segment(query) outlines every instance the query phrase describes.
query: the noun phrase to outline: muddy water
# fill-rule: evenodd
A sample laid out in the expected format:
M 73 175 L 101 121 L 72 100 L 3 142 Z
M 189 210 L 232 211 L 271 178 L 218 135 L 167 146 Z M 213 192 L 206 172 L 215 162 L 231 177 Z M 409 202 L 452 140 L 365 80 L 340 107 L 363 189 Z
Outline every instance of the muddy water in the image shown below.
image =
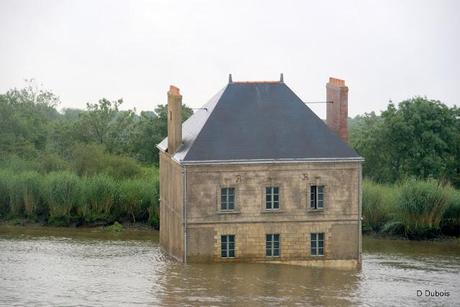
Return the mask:
M 0 225 L 0 305 L 66 306 L 173 305 L 208 306 L 236 305 L 240 306 L 293 305 L 307 306 L 312 305 L 340 306 L 355 305 L 380 306 L 384 305 L 403 306 L 460 305 L 460 244 L 453 242 L 412 242 L 388 240 L 364 239 L 364 264 L 362 270 L 345 271 L 330 269 L 315 269 L 283 265 L 257 264 L 242 264 L 182 265 L 170 260 L 158 247 L 157 233 L 144 231 L 125 231 L 121 235 L 95 230 L 85 230 L 5 227 Z M 432 294 L 449 292 L 449 296 L 427 296 L 429 290 Z M 417 296 L 417 290 L 422 290 L 422 296 Z

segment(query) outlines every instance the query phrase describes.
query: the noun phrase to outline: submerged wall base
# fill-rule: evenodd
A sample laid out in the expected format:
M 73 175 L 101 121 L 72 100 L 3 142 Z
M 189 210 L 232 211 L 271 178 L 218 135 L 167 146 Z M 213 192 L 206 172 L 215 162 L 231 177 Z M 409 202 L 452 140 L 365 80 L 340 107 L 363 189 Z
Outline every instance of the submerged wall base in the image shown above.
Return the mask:
M 356 269 L 361 269 L 361 264 L 357 260 L 353 260 L 297 260 L 273 261 L 258 261 L 258 263 L 271 263 L 293 265 L 308 267 L 321 268 L 329 268 L 349 270 Z

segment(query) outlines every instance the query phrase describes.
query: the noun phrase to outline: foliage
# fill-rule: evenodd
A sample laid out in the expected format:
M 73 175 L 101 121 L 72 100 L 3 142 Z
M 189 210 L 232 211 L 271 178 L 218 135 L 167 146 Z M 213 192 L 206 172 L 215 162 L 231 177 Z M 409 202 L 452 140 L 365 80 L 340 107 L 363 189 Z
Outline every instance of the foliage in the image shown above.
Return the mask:
M 443 217 L 442 224 L 441 222 L 443 233 L 450 235 L 454 235 L 459 236 L 460 234 L 460 191 L 458 190 L 450 189 L 449 192 L 448 205 Z
M 50 173 L 46 179 L 45 198 L 49 207 L 49 217 L 51 222 L 59 224 L 60 223 L 68 224 L 70 220 L 72 211 L 78 207 L 81 207 L 84 200 L 84 193 L 82 181 L 79 177 L 72 173 L 66 172 L 58 172 L 54 173 Z
M 408 180 L 402 184 L 401 191 L 396 204 L 396 218 L 404 227 L 404 236 L 411 238 L 418 238 L 433 237 L 439 234 L 440 230 L 440 224 L 444 213 L 448 205 L 448 199 L 449 195 L 447 189 L 433 180 L 424 181 Z
M 81 210 L 81 214 L 85 221 L 90 223 L 99 220 L 110 222 L 113 218 L 112 214 L 112 210 L 116 203 L 119 197 L 119 187 L 117 182 L 112 178 L 106 175 L 96 175 L 96 176 L 84 179 L 84 194 L 85 200 L 80 204 L 82 205 L 79 209 Z
M 116 232 L 122 232 L 124 230 L 123 225 L 119 223 L 117 221 L 115 222 L 111 225 L 105 228 L 109 231 Z
M 72 169 L 80 176 L 91 176 L 102 173 L 117 178 L 132 178 L 141 174 L 142 170 L 139 164 L 134 160 L 132 158 L 111 154 L 105 151 L 103 145 L 91 144 L 75 144 L 72 150 Z
M 378 184 L 369 180 L 364 180 L 363 189 L 363 231 L 367 231 L 402 236 L 412 239 L 419 239 L 435 237 L 441 234 L 450 235 L 459 235 L 460 223 L 460 191 L 454 189 L 448 185 L 431 180 L 420 180 L 410 179 L 402 183 L 387 185 Z
M 0 155 L 14 154 L 23 157 L 35 157 L 39 151 L 43 150 L 46 146 L 47 130 L 50 122 L 56 118 L 58 114 L 55 108 L 59 102 L 59 98 L 49 91 L 39 90 L 31 79 L 25 88 L 21 89 L 13 89 L 0 96 Z
M 6 170 L 0 169 L 0 218 L 6 218 L 6 217 L 10 212 L 10 201 L 9 182 L 13 175 L 10 171 Z
M 153 209 L 153 208 L 157 206 L 157 202 L 154 197 L 155 195 L 155 182 L 153 182 L 137 179 L 132 179 L 121 182 L 120 187 L 120 203 L 124 205 L 125 212 L 127 212 L 133 223 L 140 220 L 148 220 L 150 215 L 149 208 Z
M 364 231 L 368 231 L 379 232 L 384 225 L 390 221 L 392 212 L 394 212 L 395 200 L 398 195 L 398 189 L 390 186 L 378 184 L 369 180 L 364 180 L 363 183 L 362 209 L 363 221 L 363 227 Z
M 458 187 L 460 183 L 460 113 L 457 107 L 450 108 L 438 101 L 420 97 L 416 97 L 399 103 L 398 107 L 391 103 L 385 111 L 379 117 L 372 113 L 357 117 L 350 122 L 350 144 L 366 159 L 363 170 L 365 175 L 378 182 L 387 182 L 392 183 L 412 177 L 423 179 L 433 178 L 441 180 L 447 180 Z

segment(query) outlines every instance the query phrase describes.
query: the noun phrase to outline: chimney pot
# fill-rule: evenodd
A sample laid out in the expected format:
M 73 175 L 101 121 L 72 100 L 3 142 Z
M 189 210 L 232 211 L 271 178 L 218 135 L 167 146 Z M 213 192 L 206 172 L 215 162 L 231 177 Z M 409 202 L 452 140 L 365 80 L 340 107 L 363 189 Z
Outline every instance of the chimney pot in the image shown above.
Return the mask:
M 168 94 L 174 96 L 180 96 L 180 89 L 177 87 L 173 85 L 170 85 L 170 88 Z

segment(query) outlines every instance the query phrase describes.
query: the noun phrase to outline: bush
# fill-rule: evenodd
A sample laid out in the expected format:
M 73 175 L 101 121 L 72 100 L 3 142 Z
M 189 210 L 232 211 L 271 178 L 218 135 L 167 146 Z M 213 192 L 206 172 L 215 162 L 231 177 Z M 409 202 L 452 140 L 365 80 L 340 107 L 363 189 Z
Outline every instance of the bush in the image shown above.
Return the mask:
M 412 239 L 420 239 L 433 237 L 440 234 L 440 223 L 448 203 L 448 189 L 442 186 L 434 180 L 421 181 L 413 180 L 408 180 L 401 185 L 401 192 L 397 200 L 396 211 L 397 216 L 395 222 L 400 222 L 403 226 L 405 236 Z
M 10 171 L 16 174 L 23 172 L 32 171 L 38 171 L 40 168 L 40 163 L 35 160 L 26 160 L 19 157 L 12 155 L 14 156 L 10 156 L 3 158 L 0 159 L 0 169 Z
M 82 206 L 83 199 L 83 191 L 82 182 L 80 178 L 74 174 L 67 172 L 55 172 L 48 175 L 46 179 L 46 187 L 45 200 L 47 201 L 49 208 L 49 213 L 50 223 L 59 224 L 66 224 L 70 223 L 72 210 Z
M 113 222 L 114 218 L 112 214 L 112 210 L 119 197 L 119 188 L 118 183 L 114 181 L 114 179 L 105 175 L 96 175 L 95 177 L 84 179 L 84 196 L 85 200 L 81 205 L 80 209 L 85 221 L 90 223 L 98 220 L 102 220 L 108 222 Z
M 397 188 L 379 184 L 369 180 L 364 180 L 363 183 L 362 209 L 363 221 L 363 229 L 365 232 L 370 231 L 379 232 L 386 223 L 390 221 L 395 204 L 395 200 L 397 196 L 398 190 Z
M 40 156 L 39 168 L 41 173 L 48 173 L 52 172 L 59 171 L 69 170 L 69 163 L 61 158 L 60 156 L 54 153 L 44 153 L 44 154 Z
M 142 169 L 136 161 L 128 157 L 114 155 L 106 152 L 103 146 L 94 144 L 78 144 L 73 147 L 73 170 L 80 176 L 93 176 L 97 174 L 106 174 L 114 178 L 120 179 L 133 178 L 142 174 Z
M 106 163 L 105 163 L 103 172 L 110 176 L 114 178 L 122 179 L 133 178 L 137 177 L 142 174 L 142 169 L 134 159 L 128 157 L 105 154 L 108 156 L 105 159 Z

